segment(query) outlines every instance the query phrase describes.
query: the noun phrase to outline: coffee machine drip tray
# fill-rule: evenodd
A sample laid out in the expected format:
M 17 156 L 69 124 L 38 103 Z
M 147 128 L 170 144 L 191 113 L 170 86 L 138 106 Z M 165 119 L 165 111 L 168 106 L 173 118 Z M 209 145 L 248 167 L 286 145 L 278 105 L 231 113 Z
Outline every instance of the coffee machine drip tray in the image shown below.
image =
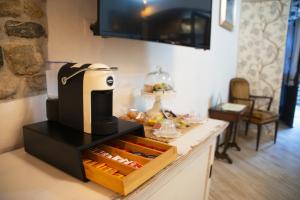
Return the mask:
M 94 121 L 92 123 L 92 135 L 107 135 L 114 134 L 118 132 L 118 118 L 113 116 L 109 118 L 98 119 L 100 120 Z

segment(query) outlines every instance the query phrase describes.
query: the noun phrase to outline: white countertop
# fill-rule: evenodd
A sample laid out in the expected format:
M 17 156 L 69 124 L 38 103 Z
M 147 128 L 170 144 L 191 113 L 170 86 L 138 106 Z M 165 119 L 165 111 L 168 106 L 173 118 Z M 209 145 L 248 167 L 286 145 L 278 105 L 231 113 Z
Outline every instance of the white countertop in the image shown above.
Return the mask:
M 38 159 L 25 152 L 23 148 L 0 155 L 0 199 L 3 200 L 19 199 L 26 200 L 54 200 L 81 200 L 85 199 L 94 200 L 100 200 L 112 199 L 118 195 L 103 187 L 91 182 L 85 183 Z
M 14 200 L 18 199 L 27 200 L 83 200 L 102 200 L 115 199 L 119 198 L 119 195 L 103 187 L 92 182 L 85 183 L 38 159 L 25 152 L 23 148 L 11 152 L 5 153 L 0 155 L 0 200 Z M 198 128 L 196 132 L 201 133 L 199 138 L 195 140 L 191 146 L 199 145 L 206 139 L 215 134 L 219 134 L 226 128 L 227 123 L 222 121 L 209 119 L 208 122 Z M 143 192 L 144 186 L 138 189 L 127 197 L 133 198 L 135 194 Z M 196 136 L 191 134 L 192 137 L 185 136 L 186 141 L 190 140 Z M 172 164 L 165 169 L 154 178 L 157 179 L 163 171 L 167 170 Z M 146 187 L 151 187 L 151 180 L 146 183 Z M 181 156 L 176 162 L 180 161 L 185 156 Z M 177 145 L 181 145 L 179 141 Z M 183 150 L 187 150 L 186 146 Z

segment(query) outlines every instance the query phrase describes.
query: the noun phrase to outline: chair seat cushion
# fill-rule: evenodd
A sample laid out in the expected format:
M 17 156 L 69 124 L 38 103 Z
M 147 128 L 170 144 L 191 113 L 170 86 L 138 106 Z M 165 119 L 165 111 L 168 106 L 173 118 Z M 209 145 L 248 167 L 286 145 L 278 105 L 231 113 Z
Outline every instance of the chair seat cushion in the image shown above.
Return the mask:
M 272 113 L 274 112 L 260 110 L 254 109 L 253 112 L 253 114 L 250 120 L 251 123 L 259 124 L 263 124 L 271 122 L 278 120 L 279 117 L 278 114 Z M 244 115 L 244 119 L 247 120 L 248 120 L 249 116 L 249 113 L 245 113 Z

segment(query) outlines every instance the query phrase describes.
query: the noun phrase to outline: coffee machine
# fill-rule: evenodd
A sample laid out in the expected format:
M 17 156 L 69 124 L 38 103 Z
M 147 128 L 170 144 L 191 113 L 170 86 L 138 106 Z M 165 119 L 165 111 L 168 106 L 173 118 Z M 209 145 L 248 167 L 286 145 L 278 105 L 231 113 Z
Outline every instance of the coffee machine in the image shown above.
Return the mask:
M 113 91 L 115 87 L 115 78 L 113 72 L 118 68 L 110 67 L 106 65 L 98 63 L 92 64 L 88 64 L 68 63 L 61 67 L 58 73 L 58 99 L 54 100 L 47 100 L 47 112 L 48 120 L 57 121 L 61 124 L 82 132 L 95 135 L 107 135 L 115 133 L 118 131 L 118 119 L 112 115 L 113 109 Z

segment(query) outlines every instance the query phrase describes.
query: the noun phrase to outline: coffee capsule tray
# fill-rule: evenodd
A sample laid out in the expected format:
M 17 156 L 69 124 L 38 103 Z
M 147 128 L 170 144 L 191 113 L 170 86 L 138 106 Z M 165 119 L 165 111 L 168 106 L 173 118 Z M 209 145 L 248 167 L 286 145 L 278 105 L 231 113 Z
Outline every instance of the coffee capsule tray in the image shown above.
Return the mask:
M 83 164 L 86 178 L 91 181 L 110 189 L 122 195 L 127 195 L 168 165 L 176 159 L 177 155 L 176 147 L 171 146 L 151 139 L 131 135 L 127 135 L 117 139 L 113 140 L 106 143 L 94 146 L 84 151 L 83 152 Z

